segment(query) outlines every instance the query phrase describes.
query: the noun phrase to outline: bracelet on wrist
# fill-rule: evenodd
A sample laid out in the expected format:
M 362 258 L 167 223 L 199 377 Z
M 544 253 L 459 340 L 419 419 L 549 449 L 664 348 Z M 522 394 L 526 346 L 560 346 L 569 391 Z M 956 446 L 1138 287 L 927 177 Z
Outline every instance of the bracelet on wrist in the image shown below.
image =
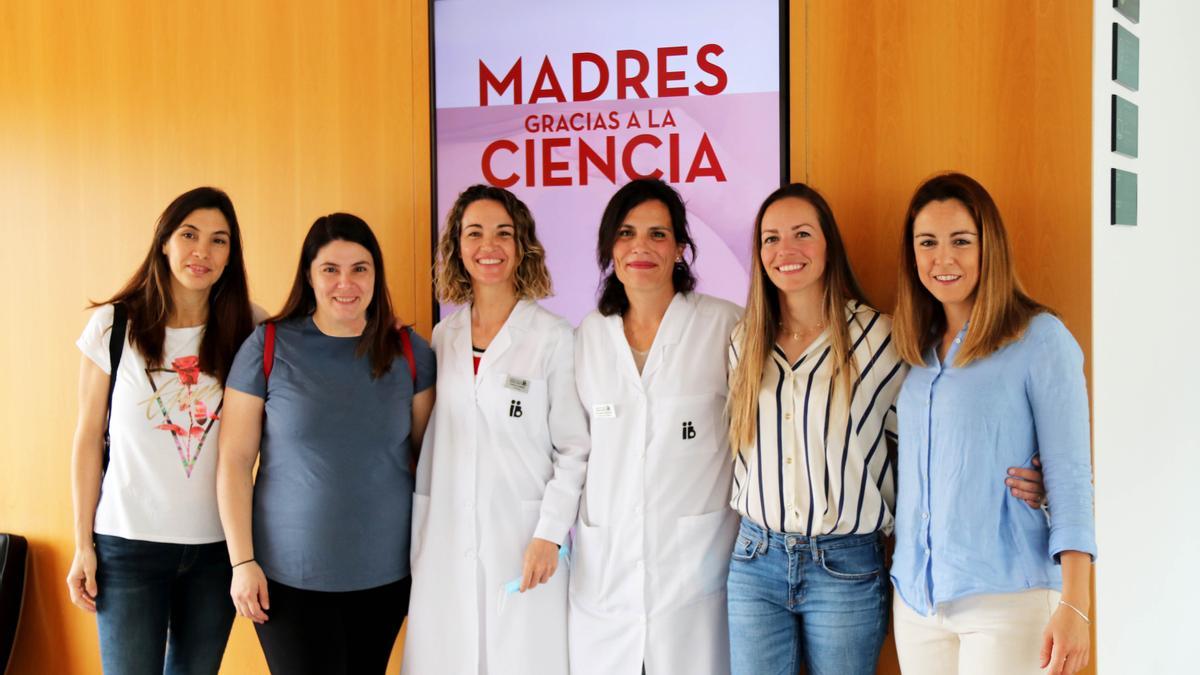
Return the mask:
M 1080 610 L 1080 609 L 1069 603 L 1060 599 L 1058 603 L 1059 605 L 1064 606 L 1070 609 L 1076 613 L 1086 624 L 1090 625 L 1091 622 L 1086 613 Z
M 245 564 L 255 562 L 256 564 L 256 558 L 251 558 L 232 565 L 230 569 L 234 569 Z

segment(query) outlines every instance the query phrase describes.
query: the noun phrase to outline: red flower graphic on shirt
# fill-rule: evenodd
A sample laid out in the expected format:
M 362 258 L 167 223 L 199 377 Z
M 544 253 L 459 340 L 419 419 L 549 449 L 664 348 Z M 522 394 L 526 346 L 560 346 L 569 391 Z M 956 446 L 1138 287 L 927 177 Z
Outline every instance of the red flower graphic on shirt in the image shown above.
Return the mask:
M 205 425 L 209 418 L 207 406 L 203 400 L 197 399 L 193 404 L 194 417 L 196 424 Z M 212 417 L 215 419 L 215 415 Z
M 198 356 L 185 356 L 173 360 L 172 367 L 177 373 L 181 384 L 185 386 L 190 386 L 198 383 L 200 370 Z
M 204 387 L 196 389 L 200 379 L 199 357 L 194 355 L 173 359 L 167 372 L 174 372 L 182 390 L 167 394 L 167 402 L 163 401 L 166 390 L 161 390 L 156 386 L 151 369 L 146 370 L 163 421 L 154 428 L 171 433 L 186 474 L 189 478 L 210 430 L 219 417 L 220 405 L 214 410 L 209 410 L 208 406 L 201 398 Z M 177 423 L 171 419 L 170 409 L 176 408 L 187 415 L 187 419 Z

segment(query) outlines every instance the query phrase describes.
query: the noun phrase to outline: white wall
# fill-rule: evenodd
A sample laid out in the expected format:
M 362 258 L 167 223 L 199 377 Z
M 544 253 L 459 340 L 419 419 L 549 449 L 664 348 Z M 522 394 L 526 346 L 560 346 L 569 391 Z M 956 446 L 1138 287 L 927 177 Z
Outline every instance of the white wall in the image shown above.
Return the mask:
M 1094 337 L 1092 366 L 1096 504 L 1099 556 L 1097 564 L 1097 664 L 1100 675 L 1200 672 L 1200 583 L 1196 583 L 1200 560 L 1200 3 L 1193 0 L 1142 0 L 1140 22 L 1133 25 L 1112 9 L 1112 0 L 1095 0 L 1094 85 L 1093 297 Z M 1140 38 L 1140 90 L 1132 93 L 1111 81 L 1112 23 L 1116 20 Z M 1139 106 L 1139 158 L 1129 160 L 1110 151 L 1110 97 L 1115 92 Z M 1138 173 L 1138 226 L 1109 226 L 1109 170 L 1113 166 Z

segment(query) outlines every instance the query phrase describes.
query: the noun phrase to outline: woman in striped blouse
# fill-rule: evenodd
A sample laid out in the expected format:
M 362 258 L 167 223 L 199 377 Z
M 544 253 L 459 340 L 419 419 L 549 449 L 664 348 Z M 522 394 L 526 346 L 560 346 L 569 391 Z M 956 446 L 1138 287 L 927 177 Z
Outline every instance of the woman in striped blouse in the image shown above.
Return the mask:
M 792 184 L 767 197 L 756 217 L 754 248 L 756 257 L 745 315 L 731 339 L 730 437 L 736 454 L 732 506 L 742 517 L 727 581 L 733 674 L 796 673 L 802 659 L 810 673 L 873 673 L 886 629 L 888 598 L 881 533 L 890 530 L 894 489 L 892 460 L 886 444 L 895 438 L 894 400 L 906 370 L 890 342 L 891 319 L 870 307 L 853 274 L 831 209 L 820 194 L 804 184 Z
M 727 579 L 732 672 L 760 675 L 797 673 L 803 660 L 810 674 L 873 674 L 887 627 L 890 590 L 885 569 L 883 536 L 891 531 L 895 498 L 896 399 L 907 370 L 891 342 L 891 318 L 870 307 L 853 274 L 832 211 L 820 193 L 803 184 L 791 184 L 769 195 L 757 214 L 753 249 L 756 257 L 745 315 L 730 340 L 730 440 L 735 452 L 732 506 L 742 517 Z M 1021 484 L 1037 494 L 1039 484 Z

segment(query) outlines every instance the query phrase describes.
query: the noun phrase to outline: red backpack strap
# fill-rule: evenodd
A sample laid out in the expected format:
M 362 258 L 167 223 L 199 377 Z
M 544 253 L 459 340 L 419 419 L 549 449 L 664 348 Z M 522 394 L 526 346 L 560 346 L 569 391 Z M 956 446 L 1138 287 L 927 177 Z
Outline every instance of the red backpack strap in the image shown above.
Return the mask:
M 264 325 L 265 334 L 264 339 L 263 364 L 263 372 L 265 381 L 269 379 L 273 366 L 275 342 L 275 330 L 276 326 L 273 322 L 269 322 Z
M 414 384 L 414 391 L 417 383 L 417 370 L 409 329 L 407 327 L 400 329 L 400 338 L 404 357 L 407 362 L 413 384 Z

